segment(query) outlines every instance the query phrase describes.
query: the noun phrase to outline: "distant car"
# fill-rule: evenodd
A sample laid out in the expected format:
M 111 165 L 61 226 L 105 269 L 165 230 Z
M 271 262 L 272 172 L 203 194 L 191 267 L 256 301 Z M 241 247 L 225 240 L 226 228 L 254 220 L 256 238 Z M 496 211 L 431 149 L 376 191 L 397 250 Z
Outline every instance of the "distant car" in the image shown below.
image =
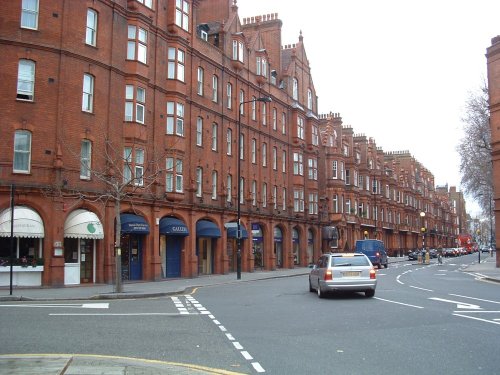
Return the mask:
M 418 250 L 414 250 L 408 253 L 408 260 L 418 260 L 418 256 L 420 253 L 420 251 Z
M 364 292 L 366 297 L 374 297 L 377 282 L 375 269 L 367 256 L 360 253 L 324 253 L 313 267 L 309 275 L 309 288 L 310 292 L 316 291 L 319 298 L 323 298 L 326 293 L 338 291 Z
M 388 256 L 383 242 L 379 240 L 371 239 L 364 240 L 357 240 L 355 246 L 355 253 L 361 253 L 367 256 L 372 264 L 380 269 L 383 265 L 386 269 L 388 266 Z

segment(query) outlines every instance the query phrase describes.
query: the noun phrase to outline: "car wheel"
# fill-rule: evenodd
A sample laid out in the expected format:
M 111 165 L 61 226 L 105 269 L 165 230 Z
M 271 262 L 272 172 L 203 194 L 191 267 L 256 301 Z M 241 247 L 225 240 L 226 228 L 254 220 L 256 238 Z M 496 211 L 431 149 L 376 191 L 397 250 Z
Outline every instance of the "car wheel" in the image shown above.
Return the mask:
M 316 292 L 317 290 L 317 294 L 319 298 L 324 298 L 325 296 L 324 292 L 322 291 L 320 286 L 318 282 L 318 286 Z
M 309 290 L 310 292 L 314 292 L 315 290 L 312 286 L 311 281 L 309 278 Z
M 369 298 L 373 297 L 375 294 L 375 290 L 368 290 L 366 291 L 365 292 L 365 296 Z

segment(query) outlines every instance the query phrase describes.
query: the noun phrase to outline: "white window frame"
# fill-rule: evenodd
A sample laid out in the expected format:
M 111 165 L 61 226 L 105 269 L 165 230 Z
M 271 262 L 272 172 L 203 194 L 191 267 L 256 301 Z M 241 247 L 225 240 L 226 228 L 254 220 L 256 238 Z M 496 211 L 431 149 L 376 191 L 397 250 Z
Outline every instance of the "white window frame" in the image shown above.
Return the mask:
M 202 67 L 198 67 L 197 70 L 197 93 L 198 95 L 203 96 L 204 88 L 204 70 Z
M 217 198 L 217 184 L 218 174 L 216 170 L 212 171 L 212 197 L 211 195 L 212 200 L 216 200 Z
M 203 174 L 203 168 L 201 167 L 197 167 L 196 170 L 196 196 L 198 197 L 202 197 L 202 192 Z
M 21 17 L 20 24 L 21 28 L 36 30 L 38 29 L 39 2 L 39 0 L 22 0 L 21 11 Z
M 275 132 L 277 129 L 277 110 L 274 106 L 272 114 L 272 128 Z
M 255 138 L 253 138 L 251 142 L 251 160 L 252 164 L 256 164 L 257 156 L 256 157 L 257 151 L 257 142 Z
M 273 146 L 273 151 L 272 158 L 273 158 L 272 162 L 273 170 L 277 170 L 277 147 Z
M 232 109 L 232 85 L 231 83 L 227 83 L 226 90 L 226 101 L 227 109 Z
M 297 119 L 297 136 L 298 138 L 303 140 L 305 137 L 305 128 L 304 119 L 300 116 L 298 116 Z
M 189 31 L 189 14 L 190 12 L 189 5 L 188 1 L 184 0 L 176 0 L 176 5 L 175 24 L 180 27 L 185 31 Z
M 338 179 L 338 162 L 337 160 L 333 160 L 332 163 L 332 179 Z
M 310 110 L 312 110 L 313 106 L 313 100 L 312 93 L 311 89 L 308 89 L 307 96 L 308 94 L 307 101 L 307 108 Z
M 318 177 L 318 168 L 317 159 L 313 158 L 309 158 L 308 161 L 308 179 L 317 181 Z
M 136 87 L 133 85 L 126 85 L 125 96 L 125 121 L 134 121 L 143 124 L 145 123 L 145 116 L 146 94 L 146 90 L 141 87 Z
M 294 212 L 304 212 L 304 190 L 302 189 L 294 189 L 294 193 L 293 191 L 294 197 Z
M 232 200 L 232 175 L 230 174 L 227 175 L 227 179 L 226 194 L 227 192 L 226 200 L 227 202 L 231 202 Z
M 167 79 L 178 80 L 185 83 L 185 53 L 183 50 L 173 47 L 168 47 L 168 58 Z
M 86 180 L 90 180 L 91 176 L 91 171 L 92 149 L 92 142 L 86 138 L 81 141 L 80 160 L 80 179 Z
M 14 154 L 12 168 L 13 166 L 13 173 L 20 173 L 29 174 L 31 165 L 31 154 L 32 136 L 31 132 L 24 130 L 16 130 L 14 134 L 14 138 L 13 151 Z M 24 143 L 24 139 L 28 141 Z
M 292 98 L 297 101 L 298 101 L 298 82 L 297 78 L 294 77 L 293 79 L 292 86 Z
M 213 75 L 212 80 L 212 101 L 216 103 L 218 102 L 218 77 L 217 75 Z
M 86 112 L 93 113 L 94 90 L 95 79 L 93 75 L 85 73 L 83 77 L 82 102 L 82 111 Z
M 261 198 L 262 196 L 262 206 L 263 208 L 267 207 L 267 183 L 264 182 L 262 185 Z
M 198 146 L 202 146 L 203 144 L 203 118 L 199 116 L 198 118 L 197 116 L 196 131 L 196 145 Z
M 251 187 L 251 192 L 252 206 L 256 206 L 257 204 L 257 182 L 256 180 L 252 180 Z
M 171 135 L 184 136 L 184 104 L 182 103 L 168 101 L 167 104 L 166 135 Z
M 262 143 L 262 150 L 261 148 L 262 156 L 262 165 L 263 167 L 267 167 L 267 143 Z
M 294 152 L 293 155 L 293 174 L 303 176 L 303 157 L 302 153 L 296 152 Z
M 228 155 L 232 155 L 232 129 L 230 128 L 228 128 L 226 132 L 226 147 L 227 149 L 226 154 Z
M 311 128 L 312 139 L 312 143 L 314 146 L 318 146 L 319 144 L 319 131 L 317 126 L 316 125 L 312 125 Z
M 96 10 L 89 8 L 87 10 L 86 32 L 85 37 L 85 42 L 87 45 L 94 46 L 95 48 L 97 41 L 97 28 L 98 14 Z
M 128 25 L 128 32 L 127 55 L 127 60 L 135 60 L 147 65 L 147 44 L 148 32 L 144 29 L 135 25 Z
M 20 59 L 18 65 L 17 90 L 16 99 L 20 100 L 29 101 L 34 101 L 35 76 L 36 65 L 34 61 L 25 59 Z
M 217 151 L 218 147 L 217 145 L 218 143 L 218 124 L 214 122 L 213 124 L 212 122 L 212 143 L 211 147 L 212 151 Z
M 287 164 L 286 160 L 287 162 L 287 154 L 285 150 L 283 150 L 282 153 L 282 172 L 285 173 L 286 173 Z

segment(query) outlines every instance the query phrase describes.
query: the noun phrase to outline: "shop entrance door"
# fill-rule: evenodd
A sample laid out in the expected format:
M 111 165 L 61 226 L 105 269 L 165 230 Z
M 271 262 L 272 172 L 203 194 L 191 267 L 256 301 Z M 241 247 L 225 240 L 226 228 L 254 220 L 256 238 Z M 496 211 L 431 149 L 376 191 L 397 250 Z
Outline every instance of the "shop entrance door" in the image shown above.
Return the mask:
M 93 283 L 94 253 L 94 239 L 80 239 L 80 283 Z
M 168 278 L 181 276 L 181 246 L 183 238 L 176 236 L 166 236 L 166 277 Z

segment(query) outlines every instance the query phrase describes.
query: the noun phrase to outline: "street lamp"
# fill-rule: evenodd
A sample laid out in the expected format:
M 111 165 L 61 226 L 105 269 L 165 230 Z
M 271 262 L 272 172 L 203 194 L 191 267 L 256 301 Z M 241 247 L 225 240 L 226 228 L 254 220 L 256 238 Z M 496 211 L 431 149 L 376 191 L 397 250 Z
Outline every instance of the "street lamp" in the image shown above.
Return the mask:
M 244 104 L 257 101 L 267 103 L 273 100 L 269 97 L 260 97 L 248 101 L 244 101 L 240 102 L 239 106 L 238 121 L 238 152 L 237 175 L 238 183 L 237 206 L 237 280 L 241 279 L 241 187 L 241 157 L 242 159 L 241 150 L 241 119 L 242 107 Z
M 365 230 L 364 233 L 364 239 L 368 239 L 368 231 Z
M 426 232 L 425 219 L 425 212 L 421 211 L 423 212 L 420 212 L 420 216 L 422 221 L 422 226 L 421 230 L 422 234 L 422 247 L 424 253 L 425 251 L 425 264 L 430 264 L 430 254 L 425 249 L 425 236 Z

